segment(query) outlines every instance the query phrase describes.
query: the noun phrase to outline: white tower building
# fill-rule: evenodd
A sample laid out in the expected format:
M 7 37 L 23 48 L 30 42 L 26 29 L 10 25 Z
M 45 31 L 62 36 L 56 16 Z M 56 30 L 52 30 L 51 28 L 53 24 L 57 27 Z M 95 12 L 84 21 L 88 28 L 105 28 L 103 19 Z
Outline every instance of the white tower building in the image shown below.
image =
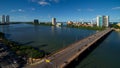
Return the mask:
M 52 18 L 52 25 L 56 25 L 56 18 Z

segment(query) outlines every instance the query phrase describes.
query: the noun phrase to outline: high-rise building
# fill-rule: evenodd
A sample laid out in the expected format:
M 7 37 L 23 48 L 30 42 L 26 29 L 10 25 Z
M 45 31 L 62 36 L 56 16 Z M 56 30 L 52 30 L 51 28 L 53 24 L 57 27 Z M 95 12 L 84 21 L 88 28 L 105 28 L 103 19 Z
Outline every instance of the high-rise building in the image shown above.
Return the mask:
M 56 18 L 52 18 L 52 25 L 56 25 Z
M 10 20 L 10 18 L 8 14 L 6 17 L 6 23 L 9 24 Z
M 102 27 L 103 25 L 103 20 L 102 16 L 97 16 L 97 25 L 98 27 Z
M 97 26 L 100 27 L 108 27 L 109 25 L 109 16 L 97 16 Z
M 39 20 L 38 19 L 34 19 L 34 24 L 39 24 Z
M 5 15 L 2 15 L 2 24 L 5 23 Z
M 103 16 L 103 25 L 104 27 L 108 27 L 109 25 L 109 16 Z

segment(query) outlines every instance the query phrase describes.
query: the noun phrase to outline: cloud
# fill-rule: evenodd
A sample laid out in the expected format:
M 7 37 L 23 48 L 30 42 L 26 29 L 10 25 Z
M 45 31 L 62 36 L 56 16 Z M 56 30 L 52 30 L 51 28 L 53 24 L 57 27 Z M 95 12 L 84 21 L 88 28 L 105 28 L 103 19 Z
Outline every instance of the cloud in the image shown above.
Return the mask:
M 9 12 L 15 12 L 17 11 L 13 9 Z
M 30 2 L 36 2 L 41 0 L 27 0 Z
M 48 1 L 57 3 L 61 0 L 50 0 Z
M 77 9 L 77 11 L 82 11 L 82 9 Z
M 12 9 L 11 12 L 25 12 L 25 10 L 21 9 L 16 9 L 18 10 Z
M 94 11 L 94 9 L 88 8 L 87 11 Z
M 35 8 L 31 8 L 31 10 L 34 10 L 32 11 L 37 10 Z
M 90 8 L 89 8 L 87 9 L 77 9 L 77 11 L 90 11 L 91 12 L 95 10 Z
M 42 6 L 50 5 L 50 3 L 45 1 L 39 1 L 38 4 Z
M 24 12 L 24 10 L 22 9 L 18 9 L 19 12 Z
M 112 10 L 120 10 L 120 7 L 113 7 Z
M 59 3 L 60 0 L 28 0 L 32 2 L 37 3 L 42 6 L 50 6 L 52 2 L 55 3 Z
M 52 18 L 53 17 L 49 14 L 48 13 L 48 18 Z

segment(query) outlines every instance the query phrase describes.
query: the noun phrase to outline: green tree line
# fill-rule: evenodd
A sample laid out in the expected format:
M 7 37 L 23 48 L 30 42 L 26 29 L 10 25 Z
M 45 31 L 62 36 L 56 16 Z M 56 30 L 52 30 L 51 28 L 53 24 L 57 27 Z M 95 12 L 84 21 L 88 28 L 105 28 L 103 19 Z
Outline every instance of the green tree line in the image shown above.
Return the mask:
M 0 33 L 0 38 L 1 38 L 3 43 L 7 46 L 19 56 L 24 56 L 30 58 L 41 58 L 45 56 L 45 52 L 41 50 L 35 48 L 31 46 L 25 46 L 24 44 L 24 46 L 16 42 L 12 41 L 9 40 L 5 38 L 5 34 L 1 32 Z

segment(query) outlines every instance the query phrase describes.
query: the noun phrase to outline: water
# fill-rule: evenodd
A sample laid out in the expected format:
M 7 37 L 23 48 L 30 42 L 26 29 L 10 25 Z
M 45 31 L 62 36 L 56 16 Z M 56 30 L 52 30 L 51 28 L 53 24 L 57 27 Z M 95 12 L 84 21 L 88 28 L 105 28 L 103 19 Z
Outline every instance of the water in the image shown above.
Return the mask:
M 87 56 L 76 68 L 120 68 L 120 33 L 118 32 L 112 32 L 100 45 Z
M 0 31 L 4 32 L 5 34 L 6 32 L 6 37 L 11 40 L 19 42 L 25 45 L 30 46 L 37 47 L 48 52 L 52 52 L 64 47 L 65 47 L 70 44 L 75 42 L 76 41 L 84 38 L 94 33 L 95 33 L 95 31 L 89 30 L 84 30 L 73 28 L 61 27 L 45 26 L 36 26 L 29 24 L 13 24 L 9 25 L 0 25 Z
M 13 24 L 11 25 L 0 25 L 0 31 L 6 33 L 6 37 L 11 40 L 13 40 L 24 44 L 25 45 L 30 46 L 37 47 L 44 50 L 48 52 L 52 52 L 64 47 L 70 44 L 75 42 L 76 41 L 84 38 L 90 35 L 95 33 L 97 31 L 87 30 L 72 28 L 61 27 L 44 26 L 35 26 L 28 24 Z M 80 63 L 75 67 L 78 68 L 120 68 L 120 52 L 120 33 L 118 32 L 112 32 L 99 46 L 95 49 Z

